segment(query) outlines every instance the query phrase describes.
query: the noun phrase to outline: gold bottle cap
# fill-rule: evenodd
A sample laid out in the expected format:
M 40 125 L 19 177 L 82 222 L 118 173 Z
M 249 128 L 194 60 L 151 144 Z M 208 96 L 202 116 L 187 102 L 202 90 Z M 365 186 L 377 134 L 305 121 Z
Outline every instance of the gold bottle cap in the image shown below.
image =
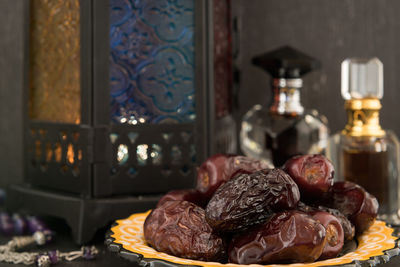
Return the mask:
M 381 137 L 385 135 L 385 131 L 381 127 L 379 121 L 379 111 L 381 108 L 381 104 L 379 98 L 366 98 L 364 99 L 350 99 L 345 102 L 345 107 L 347 111 L 348 117 L 348 122 L 344 129 L 343 128 L 342 134 L 349 136 L 362 137 L 364 136 L 369 137 L 373 136 L 376 137 Z
M 371 110 L 369 109 L 376 110 L 380 110 L 382 106 L 378 98 L 366 98 L 364 99 L 352 99 L 348 100 L 345 102 L 345 106 L 346 110 L 350 109 L 351 110 L 361 110 L 366 109 Z

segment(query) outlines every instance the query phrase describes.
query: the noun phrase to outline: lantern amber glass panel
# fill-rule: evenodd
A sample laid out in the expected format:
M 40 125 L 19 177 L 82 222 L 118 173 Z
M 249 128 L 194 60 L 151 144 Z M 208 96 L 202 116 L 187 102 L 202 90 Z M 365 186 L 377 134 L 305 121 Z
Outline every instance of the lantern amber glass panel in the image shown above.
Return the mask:
M 78 124 L 81 120 L 80 112 L 81 102 L 80 73 L 80 0 L 32 0 L 30 4 L 30 51 L 29 62 L 30 66 L 29 81 L 30 90 L 29 109 L 30 120 L 34 120 Z

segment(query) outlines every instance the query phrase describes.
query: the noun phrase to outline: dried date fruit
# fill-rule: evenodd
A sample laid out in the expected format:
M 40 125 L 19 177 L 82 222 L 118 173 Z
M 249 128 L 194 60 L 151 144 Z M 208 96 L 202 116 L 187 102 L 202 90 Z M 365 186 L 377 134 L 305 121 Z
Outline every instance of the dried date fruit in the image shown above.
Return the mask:
M 354 226 L 345 215 L 342 214 L 339 210 L 319 205 L 320 206 L 311 206 L 307 205 L 302 202 L 299 202 L 298 206 L 296 209 L 300 211 L 304 212 L 308 214 L 312 214 L 318 211 L 323 211 L 327 212 L 336 217 L 339 221 L 342 227 L 344 235 L 344 242 L 348 241 L 353 240 L 353 239 L 355 235 L 355 228 Z
M 203 194 L 206 198 L 210 199 L 215 192 L 221 185 L 235 176 L 242 173 L 251 173 L 263 169 L 269 168 L 269 165 L 261 161 L 247 157 L 242 156 L 221 154 L 216 154 L 205 161 L 199 168 L 197 172 L 197 182 L 196 189 Z
M 243 229 L 255 224 L 262 222 L 269 217 L 273 212 L 288 209 L 295 208 L 300 198 L 300 194 L 296 184 L 282 169 L 273 169 L 271 170 L 263 170 L 249 174 L 242 174 L 234 177 L 219 188 L 209 202 L 206 208 L 206 218 L 209 224 L 217 231 L 234 231 Z
M 205 220 L 205 214 L 203 209 L 187 201 L 167 201 L 159 207 L 153 210 L 147 217 L 144 224 L 144 236 L 148 244 L 158 251 L 167 253 L 179 257 L 207 261 L 219 261 L 225 259 L 225 244 L 222 238 L 213 233 L 212 229 Z
M 259 264 L 280 263 L 303 262 L 311 262 L 317 260 L 320 256 L 324 248 L 326 241 L 326 231 L 324 226 L 305 213 L 298 211 L 285 211 L 274 215 L 271 219 L 261 225 L 256 226 L 248 231 L 234 238 L 230 244 L 228 249 L 229 261 L 233 263 L 244 264 Z
M 336 217 L 339 221 L 342 227 L 344 235 L 344 241 L 348 241 L 353 240 L 353 239 L 355 235 L 355 229 L 354 225 L 350 222 L 348 218 L 342 214 L 339 210 L 325 207 L 321 206 L 317 206 L 318 210 L 325 211 Z
M 332 190 L 332 203 L 333 207 L 337 209 L 350 219 L 349 220 L 354 224 L 356 229 L 356 233 L 360 234 L 367 230 L 374 222 L 377 216 L 379 205 L 377 199 L 372 195 L 368 193 L 365 189 L 360 186 L 356 184 L 351 182 L 346 181 L 344 182 L 337 182 L 333 185 Z
M 328 259 L 336 257 L 341 251 L 343 247 L 344 243 L 344 234 L 342 226 L 338 218 L 325 211 L 317 211 L 309 213 L 315 220 L 319 222 L 325 227 L 326 233 L 326 239 L 327 241 L 325 245 L 322 253 L 318 260 Z
M 194 189 L 184 189 L 182 190 L 174 190 L 169 192 L 162 197 L 160 199 L 157 204 L 157 207 L 161 206 L 164 202 L 176 200 L 185 200 L 192 203 L 204 208 L 206 206 L 207 202 L 204 198 L 204 196 L 196 190 Z
M 334 168 L 331 162 L 325 157 L 321 155 L 305 155 L 301 156 L 297 156 L 290 159 L 286 162 L 283 168 L 292 178 L 297 184 L 302 195 L 302 198 L 308 199 L 325 197 L 333 184 Z

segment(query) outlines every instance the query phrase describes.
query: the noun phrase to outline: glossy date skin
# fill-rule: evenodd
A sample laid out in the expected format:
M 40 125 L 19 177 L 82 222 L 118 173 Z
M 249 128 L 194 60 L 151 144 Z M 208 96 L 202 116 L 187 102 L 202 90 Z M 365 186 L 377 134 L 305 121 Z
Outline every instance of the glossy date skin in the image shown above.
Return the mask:
M 296 184 L 282 169 L 273 169 L 269 170 L 263 170 L 250 174 L 242 174 L 234 177 L 219 188 L 209 202 L 206 208 L 206 218 L 209 224 L 218 232 L 228 232 L 242 230 L 251 226 L 262 222 L 271 216 L 273 212 L 295 208 L 300 198 L 300 194 Z
M 332 215 L 336 217 L 339 221 L 342 227 L 344 235 L 344 242 L 353 240 L 355 234 L 355 228 L 354 226 L 346 216 L 339 211 L 339 210 L 319 205 L 320 206 L 311 206 L 307 205 L 302 202 L 299 202 L 298 205 L 297 210 L 304 212 L 310 215 L 314 214 L 315 212 L 322 211 L 327 212 Z
M 321 155 L 304 155 L 300 156 L 297 156 L 290 159 L 286 162 L 283 168 L 292 178 L 297 184 L 302 195 L 302 199 L 320 199 L 321 197 L 325 198 L 333 184 L 334 172 L 334 168 L 331 162 L 325 157 Z
M 355 226 L 357 234 L 361 234 L 368 229 L 374 222 L 377 216 L 379 205 L 377 199 L 372 195 L 368 193 L 365 189 L 360 186 L 356 184 L 351 182 L 346 181 L 344 182 L 337 182 L 333 185 L 332 190 L 332 204 L 333 208 L 337 209 L 345 215 Z
M 326 238 L 327 242 L 326 242 L 322 253 L 318 260 L 323 260 L 333 258 L 337 256 L 341 251 L 343 247 L 344 243 L 344 234 L 343 229 L 341 223 L 338 218 L 327 212 L 323 211 L 315 211 L 310 214 L 315 220 L 321 223 L 324 227 L 326 231 Z
M 313 262 L 319 258 L 326 242 L 326 231 L 324 226 L 305 213 L 292 210 L 294 211 L 287 211 L 275 214 L 272 218 L 263 224 L 250 229 L 246 232 L 234 238 L 229 246 L 228 253 L 230 262 L 240 264 L 258 264 L 281 263 L 304 262 Z
M 189 201 L 169 201 L 165 202 L 159 207 L 153 210 L 147 217 L 144 224 L 144 236 L 148 244 L 158 251 L 168 253 L 168 254 L 184 258 L 207 261 L 224 261 L 226 253 L 224 240 L 220 237 L 213 233 L 212 229 L 205 220 L 205 214 L 203 209 L 190 202 Z
M 203 194 L 206 198 L 210 199 L 212 196 L 221 185 L 236 175 L 245 173 L 247 174 L 252 173 L 259 170 L 269 168 L 270 166 L 264 162 L 247 157 L 234 155 L 220 154 L 216 154 L 205 161 L 199 168 L 197 172 L 197 182 L 196 189 Z
M 176 190 L 170 191 L 162 197 L 160 199 L 158 202 L 156 207 L 160 207 L 163 204 L 168 201 L 181 200 L 185 200 L 189 202 L 193 203 L 203 208 L 207 205 L 207 201 L 201 193 L 194 189 L 183 189 L 181 190 Z

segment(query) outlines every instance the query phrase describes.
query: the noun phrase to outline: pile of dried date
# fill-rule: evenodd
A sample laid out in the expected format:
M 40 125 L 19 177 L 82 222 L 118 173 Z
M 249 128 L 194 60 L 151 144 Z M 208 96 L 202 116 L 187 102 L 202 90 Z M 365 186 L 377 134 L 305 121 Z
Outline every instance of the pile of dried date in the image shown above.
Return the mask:
M 352 240 L 355 235 L 361 234 L 372 225 L 377 215 L 378 205 L 376 198 L 354 183 L 333 181 L 334 171 L 331 162 L 321 155 L 312 155 L 298 156 L 288 160 L 282 168 L 268 169 L 262 162 L 241 156 L 217 154 L 207 160 L 198 168 L 197 185 L 195 189 L 171 191 L 161 198 L 156 208 L 149 214 L 144 224 L 144 235 L 147 243 L 158 251 L 185 258 L 208 261 L 228 262 L 242 264 L 257 264 L 308 262 L 336 257 L 341 251 L 345 242 Z

